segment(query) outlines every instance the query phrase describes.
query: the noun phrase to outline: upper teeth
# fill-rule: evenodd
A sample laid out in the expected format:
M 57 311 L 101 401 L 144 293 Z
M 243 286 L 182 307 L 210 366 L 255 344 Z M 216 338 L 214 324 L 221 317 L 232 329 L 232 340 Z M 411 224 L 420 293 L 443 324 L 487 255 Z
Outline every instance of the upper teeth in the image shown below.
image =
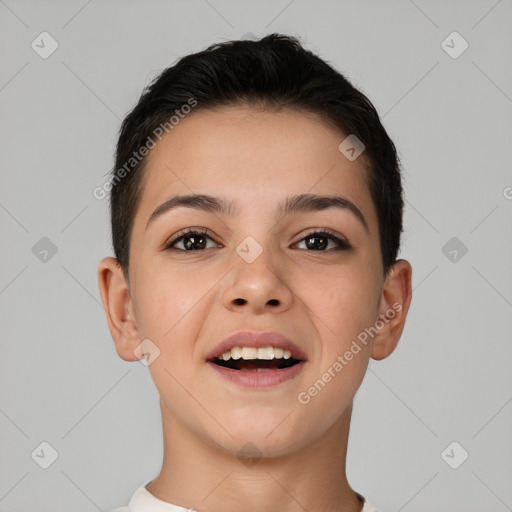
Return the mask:
M 218 356 L 217 359 L 221 359 L 225 361 L 232 359 L 237 360 L 241 358 L 245 360 L 249 360 L 260 359 L 264 360 L 281 359 L 281 358 L 288 359 L 292 356 L 289 350 L 268 346 L 266 347 L 255 348 L 243 347 L 234 347 L 230 350 L 223 353 L 222 356 Z

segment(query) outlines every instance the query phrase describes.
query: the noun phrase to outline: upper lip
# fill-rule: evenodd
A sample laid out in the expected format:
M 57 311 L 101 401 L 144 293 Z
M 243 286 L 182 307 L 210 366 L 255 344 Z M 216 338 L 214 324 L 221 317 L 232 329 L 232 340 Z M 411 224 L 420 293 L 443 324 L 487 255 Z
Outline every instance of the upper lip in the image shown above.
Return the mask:
M 307 360 L 306 354 L 292 341 L 279 333 L 270 331 L 239 331 L 230 335 L 218 344 L 207 354 L 206 359 L 209 361 L 221 356 L 225 352 L 230 350 L 234 347 L 252 347 L 257 348 L 269 346 L 290 350 L 292 358 L 299 360 Z

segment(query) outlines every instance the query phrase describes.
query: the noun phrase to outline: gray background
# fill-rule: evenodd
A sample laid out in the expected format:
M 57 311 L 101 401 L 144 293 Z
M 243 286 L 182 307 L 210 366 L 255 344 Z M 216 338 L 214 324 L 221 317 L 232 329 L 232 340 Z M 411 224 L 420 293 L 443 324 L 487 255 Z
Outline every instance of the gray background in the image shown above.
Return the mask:
M 97 201 L 91 191 L 102 184 L 111 165 L 119 122 L 135 103 L 145 83 L 181 56 L 219 41 L 240 38 L 250 32 L 259 37 L 275 31 L 300 36 L 307 46 L 342 71 L 373 101 L 402 158 L 407 201 L 402 256 L 413 264 L 413 300 L 402 339 L 394 354 L 382 362 L 373 361 L 356 397 L 347 464 L 349 482 L 381 511 L 512 511 L 512 324 L 511 150 L 512 132 L 512 1 L 315 1 L 237 2 L 233 0 L 152 1 L 0 1 L 1 67 L 0 71 L 1 153 L 0 223 L 2 231 L 0 295 L 2 354 L 0 361 L 0 511 L 104 511 L 127 503 L 135 488 L 159 473 L 162 443 L 158 397 L 147 368 L 139 362 L 123 362 L 115 352 L 100 301 L 96 273 L 98 261 L 111 253 L 107 199 Z M 47 30 L 60 46 L 45 60 L 31 46 L 32 41 L 48 49 L 39 35 Z M 461 50 L 461 39 L 445 39 L 456 30 L 470 45 L 457 59 L 447 54 Z M 39 466 L 52 455 L 42 442 L 48 442 L 59 456 L 46 470 Z M 464 449 L 470 455 L 456 470 L 449 466 L 461 463 Z

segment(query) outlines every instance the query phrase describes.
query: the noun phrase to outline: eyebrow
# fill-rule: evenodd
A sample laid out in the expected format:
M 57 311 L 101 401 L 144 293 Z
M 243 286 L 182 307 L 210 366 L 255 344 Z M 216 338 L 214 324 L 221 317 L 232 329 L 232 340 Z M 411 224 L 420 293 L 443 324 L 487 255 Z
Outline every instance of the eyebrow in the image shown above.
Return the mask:
M 297 213 L 320 211 L 331 208 L 336 208 L 347 211 L 352 212 L 355 216 L 362 224 L 367 232 L 369 231 L 368 225 L 365 218 L 359 208 L 353 203 L 347 199 L 336 195 L 318 195 L 309 193 L 289 197 L 278 207 L 277 215 L 286 215 Z M 188 195 L 174 196 L 157 207 L 149 217 L 146 224 L 146 229 L 152 221 L 163 214 L 173 209 L 180 207 L 186 207 L 221 215 L 234 216 L 238 211 L 236 202 L 213 196 L 204 194 L 190 194 Z

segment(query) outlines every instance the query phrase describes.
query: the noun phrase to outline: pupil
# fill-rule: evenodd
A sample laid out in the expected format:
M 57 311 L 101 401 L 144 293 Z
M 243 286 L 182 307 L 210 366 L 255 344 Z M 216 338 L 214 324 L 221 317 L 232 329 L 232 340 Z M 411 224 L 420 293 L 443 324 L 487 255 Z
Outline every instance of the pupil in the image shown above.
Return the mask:
M 325 243 L 326 237 L 322 237 L 316 236 L 315 237 L 311 237 L 307 239 L 306 244 L 309 248 L 319 249 L 324 249 L 327 245 L 326 241 Z M 320 239 L 324 240 L 324 243 L 320 243 L 320 244 L 312 242 L 313 240 L 317 240 Z
M 184 244 L 187 249 L 203 249 L 205 246 L 205 237 L 201 235 L 190 235 L 185 238 L 185 244 Z M 327 246 L 326 237 L 315 236 L 307 238 L 306 244 L 308 248 L 317 250 L 320 249 L 325 249 Z M 317 242 L 319 239 L 323 241 L 319 243 Z
M 205 244 L 204 244 L 205 237 L 201 235 L 197 236 L 198 235 L 190 235 L 185 238 L 185 241 L 184 246 L 188 249 L 194 248 L 195 249 L 199 249 L 204 248 Z M 200 239 L 203 243 L 200 243 L 196 241 Z M 191 243 L 190 244 L 190 240 L 195 240 Z

